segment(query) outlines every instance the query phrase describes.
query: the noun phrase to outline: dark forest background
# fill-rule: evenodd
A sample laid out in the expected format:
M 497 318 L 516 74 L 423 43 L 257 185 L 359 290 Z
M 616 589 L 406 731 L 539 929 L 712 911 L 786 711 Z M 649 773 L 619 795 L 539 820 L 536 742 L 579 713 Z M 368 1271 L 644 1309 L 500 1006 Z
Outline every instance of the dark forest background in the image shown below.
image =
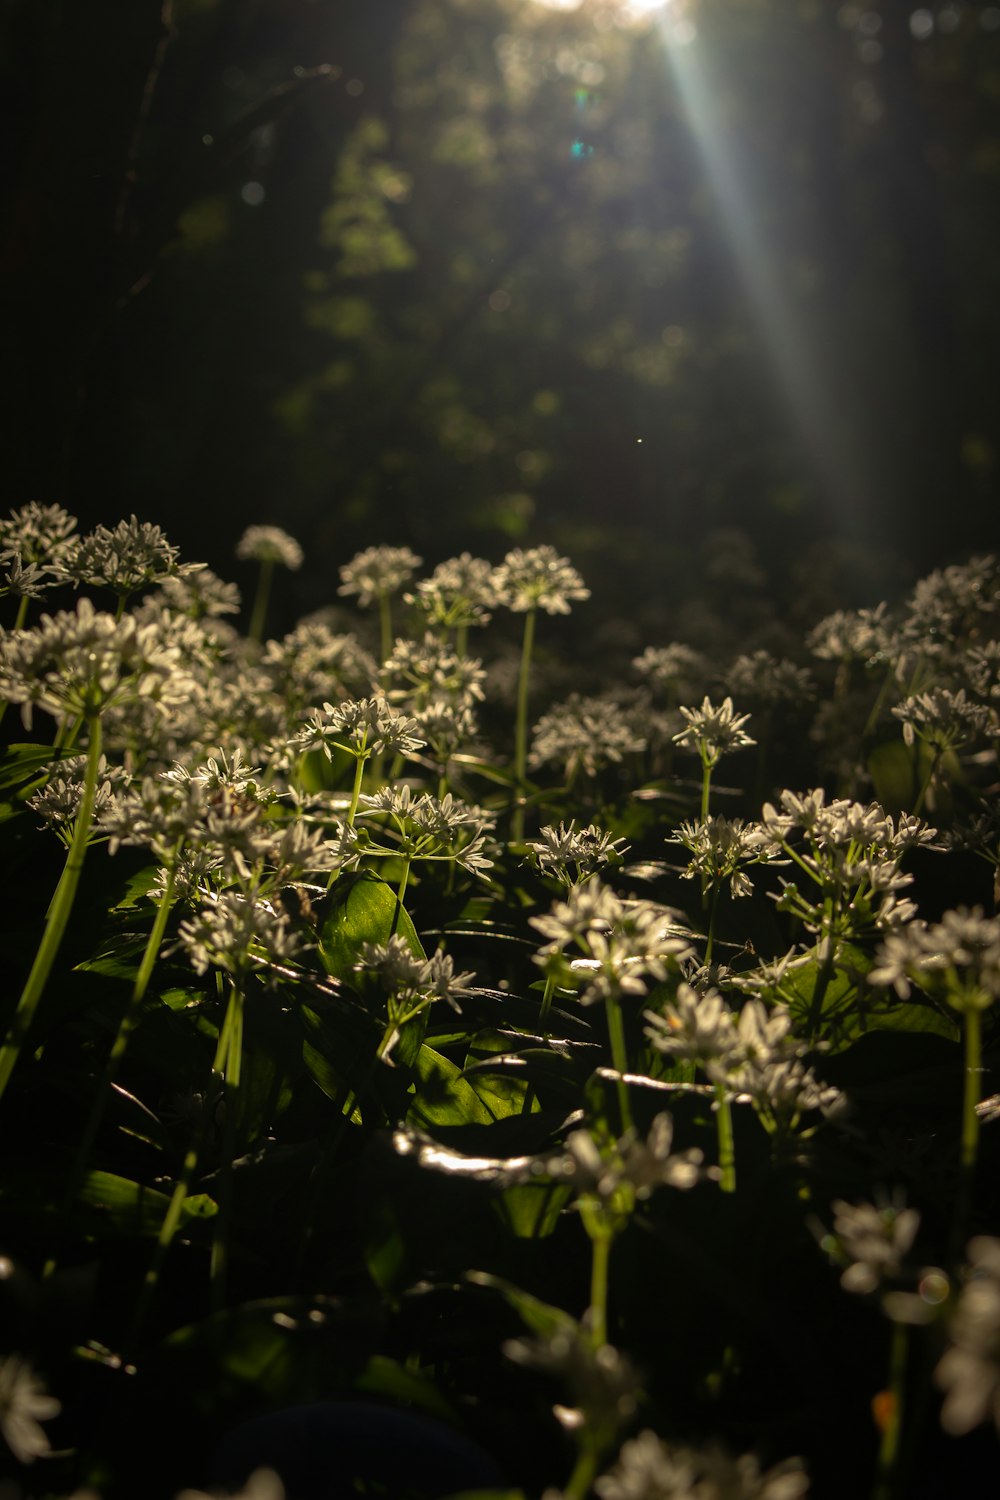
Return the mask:
M 752 597 L 805 624 L 835 605 L 872 602 L 930 568 L 996 542 L 1000 422 L 1000 7 L 826 4 L 818 0 L 700 0 L 627 24 L 620 3 L 586 0 L 574 9 L 507 0 L 6 0 L 0 42 L 4 128 L 2 268 L 6 384 L 2 459 L 9 505 L 59 501 L 90 525 L 136 512 L 225 576 L 242 578 L 231 549 L 247 523 L 276 522 L 300 538 L 308 560 L 279 601 L 288 615 L 329 601 L 341 562 L 372 542 L 409 543 L 430 565 L 464 547 L 497 559 L 508 546 L 550 541 L 569 554 L 602 599 L 649 636 Z

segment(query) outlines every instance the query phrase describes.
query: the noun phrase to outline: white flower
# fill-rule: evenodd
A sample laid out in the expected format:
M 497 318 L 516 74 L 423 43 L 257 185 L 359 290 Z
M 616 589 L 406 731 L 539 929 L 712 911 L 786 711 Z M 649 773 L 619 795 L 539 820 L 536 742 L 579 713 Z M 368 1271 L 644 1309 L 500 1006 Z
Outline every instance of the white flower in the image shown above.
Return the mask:
M 647 740 L 635 732 L 635 725 L 612 695 L 585 697 L 574 693 L 570 698 L 548 710 L 534 727 L 528 764 L 533 768 L 552 763 L 560 765 L 567 780 L 571 781 L 579 768 L 592 777 L 608 764 L 621 762 L 625 755 L 645 749 Z
M 673 697 L 684 696 L 693 685 L 702 681 L 708 673 L 708 665 L 702 653 L 683 643 L 675 642 L 663 647 L 648 647 L 641 656 L 633 660 L 633 665 L 638 674 L 651 683 L 665 690 Z
M 940 1421 L 947 1432 L 962 1435 L 989 1417 L 1000 1432 L 1000 1239 L 979 1235 L 968 1244 L 969 1274 L 948 1327 L 950 1346 L 942 1357 L 935 1372 L 935 1381 L 946 1393 Z
M 245 530 L 236 547 L 236 556 L 242 560 L 255 560 L 263 563 L 278 564 L 294 571 L 302 567 L 303 553 L 300 544 L 281 528 L 267 525 L 252 525 Z
M 685 728 L 673 737 L 675 743 L 697 750 L 706 766 L 713 767 L 724 753 L 757 743 L 742 728 L 750 718 L 749 714 L 735 715 L 732 698 L 726 697 L 720 705 L 714 706 L 706 695 L 699 709 L 680 706 L 679 712 L 687 721 Z
M 291 705 L 305 707 L 370 687 L 376 672 L 375 660 L 361 647 L 353 633 L 336 634 L 321 620 L 301 623 L 280 641 L 267 641 L 262 664 L 273 675 L 276 688 Z
M 545 545 L 532 549 L 512 549 L 493 573 L 492 584 L 498 602 L 515 612 L 526 612 L 540 607 L 549 614 L 569 614 L 571 601 L 584 600 L 591 596 L 576 569 L 551 546 Z
M 876 1291 L 884 1282 L 898 1276 L 919 1228 L 920 1216 L 916 1210 L 903 1208 L 896 1202 L 877 1205 L 866 1202 L 852 1205 L 843 1200 L 833 1202 L 835 1247 L 839 1260 L 849 1262 L 841 1277 L 841 1283 L 847 1291 L 865 1294 Z
M 51 573 L 53 564 L 65 562 L 78 544 L 76 536 L 77 520 L 58 505 L 44 505 L 37 502 L 31 502 L 9 513 L 9 517 L 0 521 L 0 555 L 6 557 L 16 553 L 25 565 L 37 565 Z
M 321 748 L 330 760 L 336 747 L 356 756 L 367 757 L 389 751 L 407 754 L 422 747 L 424 741 L 414 732 L 418 726 L 414 719 L 391 708 L 383 696 L 337 704 L 324 703 L 322 712 L 316 711 L 305 727 L 289 744 L 298 752 Z
M 61 1409 L 59 1401 L 49 1395 L 27 1362 L 17 1353 L 0 1358 L 0 1432 L 10 1451 L 19 1462 L 26 1464 L 50 1452 L 49 1441 L 39 1423 L 57 1416 Z
M 181 570 L 178 563 L 179 549 L 169 544 L 161 528 L 151 523 L 141 522 L 133 514 L 129 521 L 122 521 L 113 529 L 100 525 L 91 533 L 83 537 L 71 555 L 57 566 L 58 576 L 79 584 L 108 587 L 122 599 L 160 578 L 177 575 Z M 190 572 L 200 568 L 200 564 L 184 565 L 183 572 Z
M 688 821 L 681 824 L 673 838 L 693 856 L 682 873 L 683 878 L 699 878 L 707 884 L 729 882 L 731 896 L 736 898 L 750 895 L 754 886 L 742 867 L 748 864 L 766 862 L 773 858 L 775 852 L 767 832 L 760 826 L 738 818 L 730 820 L 722 816 L 710 816 L 703 822 Z
M 739 1050 L 739 1040 L 734 1017 L 721 995 L 713 989 L 698 991 L 681 981 L 676 993 L 666 1006 L 662 1015 L 646 1011 L 646 1033 L 657 1050 L 675 1058 L 690 1060 L 703 1067 L 709 1063 L 724 1062 L 736 1056 Z
M 262 1469 L 254 1472 L 240 1491 L 236 1493 L 229 1492 L 228 1500 L 285 1500 L 285 1491 L 279 1476 L 272 1471 Z M 177 1496 L 175 1500 L 216 1500 L 213 1496 L 201 1491 L 185 1490 Z
M 648 1429 L 623 1445 L 615 1467 L 595 1481 L 594 1490 L 600 1500 L 800 1500 L 808 1493 L 809 1481 L 800 1459 L 789 1459 L 763 1472 L 753 1454 L 732 1458 L 718 1449 L 699 1451 L 668 1445 Z
M 911 982 L 919 985 L 926 993 L 958 1010 L 989 1008 L 1000 996 L 1000 917 L 985 918 L 982 908 L 959 908 L 945 912 L 939 923 L 912 922 L 900 932 L 891 933 L 882 944 L 867 978 L 871 984 L 892 987 L 902 999 L 910 998 Z
M 193 918 L 181 924 L 178 936 L 196 972 L 203 975 L 213 965 L 238 975 L 246 973 L 261 959 L 282 962 L 294 959 L 304 944 L 302 937 L 293 927 L 285 914 L 276 912 L 262 903 L 230 891 L 224 891 L 213 904 L 202 907 Z
M 770 707 L 783 703 L 802 703 L 814 697 L 813 685 L 808 671 L 789 660 L 776 658 L 765 649 L 736 657 L 725 675 L 726 686 L 734 696 Z
M 347 596 L 357 595 L 360 605 L 366 607 L 396 592 L 410 579 L 423 560 L 406 547 L 383 546 L 370 547 L 357 554 L 350 562 L 340 567 L 341 585 L 337 593 Z
M 547 825 L 541 828 L 536 839 L 529 841 L 528 847 L 531 861 L 541 873 L 555 877 L 567 885 L 578 884 L 600 869 L 611 863 L 619 863 L 627 849 L 624 838 L 613 839 L 611 834 L 592 824 L 584 829 L 577 830 L 574 819 L 567 825 L 561 822 L 558 827 Z
M 459 557 L 447 560 L 436 567 L 430 577 L 417 583 L 416 592 L 404 596 L 407 603 L 416 604 L 433 624 L 442 629 L 466 628 L 470 626 L 485 626 L 491 619 L 490 611 L 496 601 L 493 583 L 493 567 L 487 560 L 473 557 L 464 551 Z

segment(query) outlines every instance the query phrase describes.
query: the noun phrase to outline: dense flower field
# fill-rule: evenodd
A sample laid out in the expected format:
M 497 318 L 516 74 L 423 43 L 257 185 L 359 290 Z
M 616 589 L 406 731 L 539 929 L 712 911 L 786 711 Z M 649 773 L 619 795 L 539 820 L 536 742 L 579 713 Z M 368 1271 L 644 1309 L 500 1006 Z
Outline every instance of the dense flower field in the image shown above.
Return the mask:
M 425 575 L 408 548 L 371 547 L 340 568 L 339 599 L 278 640 L 266 636 L 272 572 L 301 565 L 299 544 L 275 527 L 249 527 L 237 552 L 260 566 L 247 635 L 235 628 L 239 593 L 136 519 L 83 536 L 60 508 L 30 504 L 0 523 L 0 588 L 9 610 L 0 642 L 4 999 L 0 1053 L 0 1492 L 5 1496 L 149 1500 L 238 1492 L 252 1500 L 351 1495 L 628 1500 L 777 1500 L 965 1494 L 980 1466 L 1000 1458 L 1000 1225 L 992 1065 L 1000 982 L 998 747 L 1000 743 L 1000 568 L 992 557 L 932 573 L 900 606 L 836 613 L 816 623 L 794 661 L 761 650 L 719 661 L 675 641 L 615 664 L 589 652 L 584 580 L 551 546 L 512 550 L 498 565 L 463 553 Z

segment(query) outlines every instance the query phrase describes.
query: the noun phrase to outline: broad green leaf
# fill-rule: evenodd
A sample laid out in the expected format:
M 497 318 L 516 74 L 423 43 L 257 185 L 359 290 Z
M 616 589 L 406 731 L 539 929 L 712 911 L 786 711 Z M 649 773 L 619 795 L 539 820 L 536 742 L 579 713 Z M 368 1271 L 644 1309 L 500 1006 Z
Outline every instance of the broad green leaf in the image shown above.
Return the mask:
M 363 943 L 386 943 L 393 931 L 394 919 L 396 933 L 405 940 L 413 953 L 420 958 L 426 957 L 411 919 L 404 909 L 396 920 L 396 892 L 382 879 L 368 872 L 340 878 L 333 889 L 330 909 L 319 934 L 319 955 L 326 971 L 342 979 L 352 979 Z
M 953 1020 L 919 997 L 904 1002 L 891 991 L 880 990 L 868 984 L 865 977 L 873 962 L 865 950 L 849 945 L 842 952 L 843 967 L 838 966 L 824 992 L 821 1007 L 821 1031 L 832 1052 L 841 1051 L 870 1031 L 927 1032 L 951 1039 L 958 1037 L 958 1027 Z M 811 962 L 789 972 L 781 986 L 781 997 L 786 1001 L 793 1016 L 799 1023 L 809 1021 L 821 965 L 815 954 Z
M 8 746 L 0 757 L 0 791 L 21 785 L 37 777 L 49 767 L 66 757 L 50 745 L 26 744 L 21 743 Z
M 512 1185 L 494 1199 L 496 1209 L 505 1226 L 515 1237 L 534 1239 L 546 1237 L 554 1232 L 564 1208 L 572 1195 L 569 1185 L 547 1182 L 528 1183 Z
M 123 1232 L 151 1236 L 158 1233 L 170 1203 L 169 1195 L 145 1185 L 104 1171 L 94 1171 L 87 1174 L 79 1193 L 80 1202 L 100 1211 L 115 1228 Z M 218 1211 L 215 1201 L 205 1193 L 187 1197 L 182 1208 L 182 1222 L 211 1217 Z
M 407 1406 L 414 1407 L 450 1425 L 458 1425 L 460 1420 L 454 1408 L 427 1377 L 408 1370 L 397 1362 L 383 1355 L 374 1355 L 355 1382 L 355 1389 L 368 1394 L 383 1397 Z
M 465 1280 L 471 1284 L 497 1291 L 519 1315 L 530 1331 L 545 1339 L 561 1332 L 572 1333 L 579 1331 L 579 1324 L 570 1314 L 533 1296 L 504 1279 L 485 1272 L 474 1271 L 466 1273 Z
M 415 1097 L 407 1114 L 407 1123 L 418 1127 L 453 1126 L 473 1123 L 488 1124 L 496 1118 L 453 1062 L 424 1044 L 417 1057 L 415 1067 Z

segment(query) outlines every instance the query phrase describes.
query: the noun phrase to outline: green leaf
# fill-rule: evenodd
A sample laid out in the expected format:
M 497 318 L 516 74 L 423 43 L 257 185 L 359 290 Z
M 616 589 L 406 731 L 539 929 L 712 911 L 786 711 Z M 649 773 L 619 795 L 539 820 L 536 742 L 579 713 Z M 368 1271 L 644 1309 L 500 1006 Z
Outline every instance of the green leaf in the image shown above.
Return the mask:
M 517 1238 L 536 1239 L 547 1237 L 554 1232 L 564 1208 L 571 1196 L 572 1189 L 567 1185 L 547 1182 L 517 1184 L 506 1189 L 495 1198 L 494 1204 L 505 1227 Z
M 407 1115 L 407 1123 L 416 1127 L 453 1126 L 473 1123 L 489 1124 L 496 1118 L 454 1063 L 425 1044 L 420 1050 L 415 1063 L 416 1094 Z
M 100 1211 L 109 1223 L 122 1232 L 154 1237 L 159 1231 L 170 1203 L 170 1196 L 143 1184 L 104 1171 L 94 1171 L 87 1174 L 79 1194 L 80 1202 Z M 182 1207 L 182 1222 L 213 1217 L 217 1211 L 216 1202 L 205 1193 L 188 1196 Z
M 874 961 L 865 951 L 847 944 L 841 951 L 841 960 L 826 989 L 821 1006 L 822 1032 L 831 1052 L 841 1051 L 869 1032 L 882 1031 L 929 1033 L 956 1040 L 960 1031 L 955 1021 L 918 996 L 904 1002 L 891 992 L 868 985 L 865 978 Z M 813 999 L 821 966 L 815 951 L 811 962 L 789 972 L 781 986 L 781 995 L 795 1019 L 801 1022 L 811 1018 Z
M 327 973 L 346 980 L 352 979 L 363 943 L 385 944 L 392 933 L 397 908 L 396 893 L 384 880 L 368 871 L 355 876 L 342 876 L 333 887 L 331 907 L 319 933 L 319 954 Z M 395 932 L 405 940 L 413 953 L 422 960 L 426 956 L 410 917 L 403 908 L 396 921 Z
M 64 758 L 64 754 L 50 745 L 24 744 L 13 744 L 7 747 L 0 758 L 0 792 L 18 786 L 37 777 L 49 767 Z
M 570 1314 L 555 1306 L 544 1302 L 503 1279 L 486 1272 L 466 1272 L 465 1280 L 471 1284 L 496 1290 L 519 1315 L 529 1330 L 542 1338 L 550 1338 L 560 1332 L 573 1334 L 579 1331 L 579 1324 Z
M 374 1355 L 355 1382 L 355 1389 L 364 1393 L 383 1397 L 407 1406 L 414 1407 L 450 1425 L 459 1426 L 460 1422 L 457 1412 L 426 1376 L 407 1370 L 397 1362 L 382 1355 Z

